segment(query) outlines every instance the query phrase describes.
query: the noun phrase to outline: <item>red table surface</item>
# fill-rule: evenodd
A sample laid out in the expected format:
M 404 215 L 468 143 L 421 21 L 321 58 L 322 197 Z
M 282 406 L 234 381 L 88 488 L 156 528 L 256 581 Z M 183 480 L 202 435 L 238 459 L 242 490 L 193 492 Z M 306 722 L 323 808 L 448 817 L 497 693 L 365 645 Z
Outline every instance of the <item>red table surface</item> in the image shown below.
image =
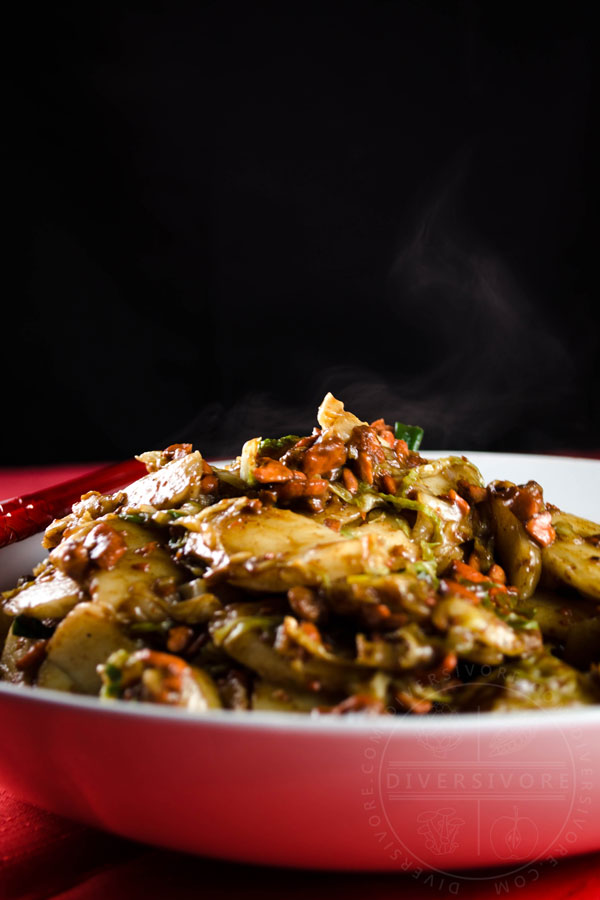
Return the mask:
M 201 858 L 142 845 L 71 822 L 18 801 L 0 783 L 0 900 L 114 900 L 144 898 L 236 898 L 240 897 L 281 898 L 318 900 L 336 894 L 348 900 L 401 898 L 405 900 L 429 900 L 436 897 L 456 897 L 473 900 L 512 896 L 527 900 L 600 900 L 600 853 L 525 867 L 518 876 L 511 872 L 499 873 L 495 882 L 462 877 L 460 873 L 445 885 L 436 873 L 336 873 L 256 867 Z M 89 464 L 22 469 L 0 469 L 0 500 L 35 490 L 84 473 L 96 467 Z

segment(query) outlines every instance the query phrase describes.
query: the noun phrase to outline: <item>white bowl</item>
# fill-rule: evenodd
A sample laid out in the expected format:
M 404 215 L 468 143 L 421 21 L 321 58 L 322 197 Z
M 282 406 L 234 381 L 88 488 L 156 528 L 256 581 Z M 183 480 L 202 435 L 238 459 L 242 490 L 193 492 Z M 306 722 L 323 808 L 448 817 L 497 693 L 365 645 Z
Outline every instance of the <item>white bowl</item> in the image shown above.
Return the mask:
M 534 861 L 600 849 L 600 706 L 565 710 L 424 717 L 313 717 L 300 714 L 222 711 L 201 715 L 151 705 L 110 702 L 0 683 L 0 780 L 18 797 L 52 811 L 139 841 L 220 858 L 278 865 L 353 870 L 430 870 L 448 886 L 466 878 L 491 879 L 494 873 L 481 867 L 502 867 L 516 876 Z M 533 478 L 542 484 L 547 500 L 569 511 L 593 519 L 600 519 L 600 462 L 570 458 L 501 454 L 468 453 L 488 481 L 497 478 L 523 482 Z M 8 587 L 43 555 L 38 537 L 0 550 L 0 586 Z

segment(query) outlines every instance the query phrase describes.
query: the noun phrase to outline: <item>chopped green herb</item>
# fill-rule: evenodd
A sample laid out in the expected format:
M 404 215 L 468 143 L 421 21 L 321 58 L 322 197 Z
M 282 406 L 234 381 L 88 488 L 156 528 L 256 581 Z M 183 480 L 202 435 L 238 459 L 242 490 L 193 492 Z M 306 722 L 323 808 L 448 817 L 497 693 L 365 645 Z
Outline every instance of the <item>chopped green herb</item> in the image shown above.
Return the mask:
M 137 524 L 144 524 L 145 520 L 144 517 L 138 514 L 128 513 L 119 514 L 119 518 L 125 521 Z
M 515 627 L 517 627 L 523 630 L 537 630 L 539 627 L 538 621 L 532 619 L 524 621 L 515 623 Z
M 120 668 L 115 665 L 111 663 L 107 663 L 104 667 L 104 673 L 109 680 L 113 682 L 120 682 L 122 673 Z
M 279 438 L 269 438 L 261 440 L 260 444 L 259 444 L 257 456 L 264 455 L 268 450 L 278 452 L 296 443 L 301 438 L 296 435 L 287 435 Z
M 424 432 L 423 428 L 417 426 L 409 425 L 396 421 L 394 430 L 396 439 L 404 440 L 411 451 L 417 451 L 420 447 Z

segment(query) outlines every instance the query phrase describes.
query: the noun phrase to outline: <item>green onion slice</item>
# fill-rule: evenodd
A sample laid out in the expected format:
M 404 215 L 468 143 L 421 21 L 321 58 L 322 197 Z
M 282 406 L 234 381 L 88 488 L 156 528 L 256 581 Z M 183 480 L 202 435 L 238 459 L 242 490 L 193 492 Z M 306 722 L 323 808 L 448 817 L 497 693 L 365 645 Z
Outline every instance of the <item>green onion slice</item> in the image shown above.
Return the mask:
M 419 448 L 425 431 L 420 426 L 409 425 L 396 421 L 394 431 L 396 439 L 404 440 L 411 451 L 417 451 Z

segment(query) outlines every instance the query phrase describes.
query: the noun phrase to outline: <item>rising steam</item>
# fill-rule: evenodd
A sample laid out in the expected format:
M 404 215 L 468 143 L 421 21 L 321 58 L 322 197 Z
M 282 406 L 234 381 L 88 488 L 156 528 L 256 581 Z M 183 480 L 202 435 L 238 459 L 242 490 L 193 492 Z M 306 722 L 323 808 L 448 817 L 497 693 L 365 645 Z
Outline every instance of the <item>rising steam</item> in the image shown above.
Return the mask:
M 371 304 L 385 325 L 377 329 L 377 321 L 365 324 L 360 340 L 370 353 L 355 353 L 356 342 L 342 331 L 330 336 L 330 346 L 289 347 L 281 373 L 282 384 L 294 383 L 296 402 L 284 403 L 275 399 L 277 392 L 257 392 L 249 385 L 230 406 L 216 402 L 206 405 L 183 432 L 205 453 L 220 456 L 234 454 L 247 437 L 310 433 L 316 422 L 316 410 L 324 394 L 330 390 L 361 418 L 369 420 L 379 417 L 421 425 L 425 430 L 424 448 L 540 450 L 561 439 L 548 425 L 560 418 L 569 422 L 568 404 L 576 369 L 558 335 L 553 332 L 501 257 L 458 226 L 457 205 L 461 180 L 460 172 L 429 206 L 393 260 L 383 295 Z M 312 365 L 296 368 L 308 356 Z

